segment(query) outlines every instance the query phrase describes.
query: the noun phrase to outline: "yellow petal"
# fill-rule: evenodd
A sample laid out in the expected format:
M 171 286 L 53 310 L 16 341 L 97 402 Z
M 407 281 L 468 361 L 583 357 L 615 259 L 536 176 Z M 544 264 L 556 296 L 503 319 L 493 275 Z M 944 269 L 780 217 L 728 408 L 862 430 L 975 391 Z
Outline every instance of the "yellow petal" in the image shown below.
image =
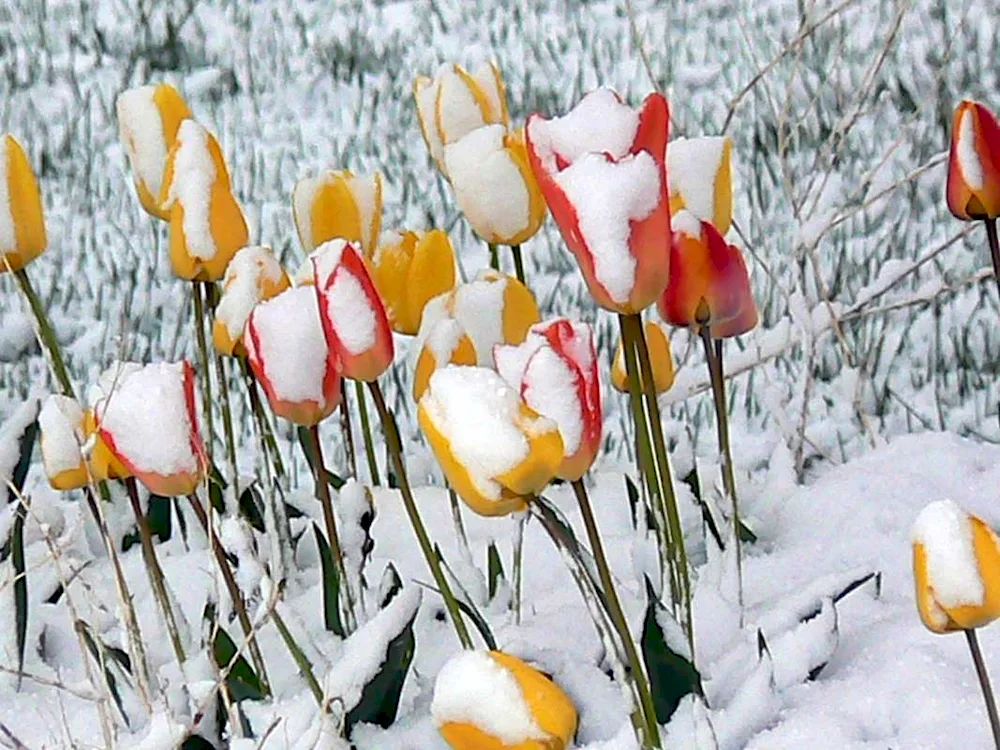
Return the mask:
M 517 681 L 537 723 L 552 739 L 544 746 L 552 750 L 561 750 L 569 745 L 577 728 L 578 716 L 575 707 L 564 691 L 548 677 L 519 659 L 499 651 L 491 651 L 490 656 L 502 666 L 509 670 Z
M 0 205 L 0 211 L 9 210 L 9 217 L 0 216 L 0 228 L 9 222 L 12 237 L 0 229 L 0 272 L 20 270 L 45 250 L 47 242 L 41 197 L 38 184 L 24 150 L 15 138 L 8 134 L 3 139 L 3 152 L 0 157 L 5 159 L 4 168 L 0 170 L 0 179 L 5 178 L 8 195 L 6 206 Z
M 979 605 L 944 608 L 950 618 L 959 628 L 970 629 L 984 626 L 1000 618 L 1000 543 L 991 528 L 978 517 L 970 516 L 970 521 L 972 528 L 973 542 L 978 570 L 984 586 L 984 599 Z
M 504 292 L 504 304 L 502 318 L 502 323 L 504 343 L 514 345 L 522 343 L 525 339 L 530 328 L 541 320 L 540 312 L 534 297 L 527 287 L 516 279 L 511 277 L 507 277 Z
M 440 345 L 430 337 L 425 343 L 419 355 L 413 378 L 413 396 L 415 401 L 419 401 L 428 387 L 430 378 L 436 370 L 449 364 L 465 366 L 473 366 L 477 364 L 477 356 L 473 343 L 466 333 L 461 333 L 457 340 L 444 361 L 438 363 Z
M 507 472 L 496 477 L 497 481 L 512 493 L 520 496 L 538 494 L 552 481 L 558 471 L 564 455 L 563 441 L 554 422 L 545 420 L 523 401 L 520 406 L 519 422 L 518 426 L 527 438 L 529 446 L 528 455 L 517 465 Z
M 416 334 L 419 329 L 424 307 L 431 299 L 452 289 L 456 286 L 455 259 L 453 247 L 447 233 L 439 229 L 434 229 L 420 236 L 415 248 L 406 281 L 406 329 L 397 328 L 401 333 Z
M 653 376 L 654 385 L 657 395 L 671 389 L 675 379 L 675 371 L 669 339 L 663 326 L 656 321 L 646 321 L 644 328 Z M 619 340 L 611 367 L 611 384 L 617 390 L 624 393 L 630 392 L 622 342 Z M 642 381 L 640 372 L 640 386 Z

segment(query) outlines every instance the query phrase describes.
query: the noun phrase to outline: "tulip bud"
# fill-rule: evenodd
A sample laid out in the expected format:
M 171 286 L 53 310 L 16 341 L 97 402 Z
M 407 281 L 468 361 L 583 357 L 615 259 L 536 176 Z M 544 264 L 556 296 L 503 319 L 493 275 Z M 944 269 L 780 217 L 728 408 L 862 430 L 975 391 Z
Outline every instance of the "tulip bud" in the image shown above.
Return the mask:
M 664 326 L 657 321 L 647 320 L 644 325 L 644 330 L 650 361 L 655 391 L 658 394 L 665 392 L 672 387 L 675 377 L 675 371 L 669 338 Z M 616 390 L 625 393 L 629 392 L 628 377 L 622 342 L 619 341 L 611 368 L 611 383 Z M 640 383 L 642 383 L 640 372 Z
M 24 150 L 12 135 L 6 134 L 0 140 L 0 219 L 0 273 L 20 270 L 44 251 L 47 244 L 42 202 L 38 184 Z
M 431 712 L 441 737 L 455 750 L 564 750 L 570 746 L 579 721 L 575 707 L 565 692 L 548 677 L 519 659 L 499 651 L 463 651 L 450 659 L 440 671 L 436 680 Z
M 680 138 L 669 143 L 667 150 L 667 170 L 669 175 L 670 203 L 671 215 L 685 209 L 701 220 L 711 222 L 724 236 L 731 226 L 733 194 L 731 170 L 731 157 L 732 143 L 728 137 L 702 137 L 689 139 Z
M 393 233 L 384 238 L 374 256 L 372 266 L 373 278 L 385 305 L 390 324 L 397 333 L 413 335 L 418 332 L 424 308 L 429 300 L 454 288 L 456 282 L 454 250 L 447 234 L 438 228 L 425 233 L 406 231 Z
M 603 88 L 586 95 L 574 109 L 564 117 L 547 120 L 534 113 L 528 120 L 526 131 L 529 161 L 542 193 L 570 251 L 574 254 L 590 291 L 598 305 L 613 312 L 628 314 L 640 313 L 661 294 L 667 281 L 670 257 L 670 223 L 665 158 L 669 117 L 667 102 L 661 94 L 649 94 L 638 112 L 622 102 L 615 92 Z
M 473 131 L 444 149 L 447 170 L 459 206 L 475 233 L 486 242 L 495 244 L 518 245 L 532 237 L 542 225 L 546 212 L 545 203 L 529 165 L 522 131 L 508 135 L 502 125 L 488 125 Z
M 160 207 L 159 201 L 167 157 L 174 144 L 182 121 L 191 117 L 191 113 L 182 97 L 172 85 L 162 83 L 157 85 L 146 85 L 124 91 L 117 97 L 116 108 L 119 127 L 119 138 L 128 158 L 138 196 L 143 209 L 153 216 L 166 221 L 170 219 L 170 212 Z
M 40 443 L 43 465 L 50 484 L 55 490 L 69 490 L 85 486 L 88 482 L 88 472 L 81 450 L 86 440 L 84 429 L 84 413 L 78 402 L 70 397 L 52 394 L 47 397 L 39 414 L 38 420 L 41 433 Z
M 995 116 L 982 104 L 966 100 L 959 105 L 954 114 L 947 183 L 947 200 L 950 211 L 958 218 L 966 220 L 995 219 L 1000 217 L 1000 125 Z
M 327 344 L 314 289 L 307 287 L 293 287 L 254 308 L 248 320 L 244 338 L 249 364 L 262 386 L 275 414 L 302 426 L 313 426 L 329 416 L 338 406 L 340 397 L 340 363 Z
M 494 358 L 497 371 L 505 381 L 521 395 L 527 405 L 557 424 L 565 454 L 556 476 L 569 481 L 579 480 L 593 464 L 600 446 L 602 423 L 600 391 L 596 354 L 592 331 L 588 325 L 561 318 L 533 326 L 526 340 L 518 346 L 499 345 L 494 348 Z
M 671 273 L 669 282 L 658 303 L 658 308 L 663 319 L 672 325 L 687 327 L 700 331 L 703 326 L 708 328 L 713 338 L 725 338 L 740 335 L 754 328 L 758 321 L 758 314 L 751 290 L 748 272 L 742 254 L 738 248 L 727 243 L 717 229 L 708 222 L 700 221 L 687 211 L 681 211 L 674 218 L 674 232 L 671 251 Z
M 934 633 L 942 633 L 981 627 L 1000 618 L 1000 539 L 982 519 L 967 513 L 949 499 L 931 503 L 921 512 L 912 530 L 913 562 L 917 606 L 923 624 Z
M 369 176 L 355 175 L 349 170 L 328 170 L 315 177 L 304 178 L 296 184 L 293 194 L 293 213 L 301 244 L 308 254 L 331 239 L 339 238 L 360 244 L 367 257 L 373 255 L 380 231 L 382 208 L 382 185 L 380 173 Z
M 504 84 L 499 70 L 493 63 L 485 63 L 471 74 L 459 65 L 443 64 L 433 79 L 419 75 L 414 82 L 414 93 L 422 134 L 434 161 L 443 174 L 447 175 L 444 152 L 445 146 L 455 142 L 477 128 L 490 124 L 499 124 L 506 127 L 509 121 Z
M 248 243 L 248 230 L 243 214 L 231 190 L 229 174 L 219 145 L 215 138 L 193 119 L 181 122 L 176 140 L 169 153 L 160 196 L 160 207 L 170 215 L 170 258 L 174 274 L 185 280 L 214 281 L 221 279 L 228 264 L 236 252 Z
M 449 366 L 438 370 L 431 376 L 428 388 L 419 402 L 418 421 L 450 485 L 473 510 L 482 515 L 500 516 L 526 508 L 527 497 L 544 489 L 555 475 L 563 458 L 563 445 L 556 424 L 533 410 L 494 372 L 485 368 Z
M 110 394 L 95 403 L 94 410 L 99 434 L 115 457 L 154 494 L 166 496 L 179 496 L 193 493 L 206 474 L 206 459 L 198 428 L 194 402 L 194 371 L 188 361 L 174 363 L 154 363 L 126 372 L 115 381 Z
M 369 274 L 366 262 L 353 245 L 341 239 L 334 239 L 319 247 L 312 257 L 316 282 L 315 287 L 323 329 L 330 346 L 340 360 L 344 377 L 371 383 L 391 365 L 394 354 L 393 340 L 384 305 Z
M 473 366 L 477 364 L 476 351 L 470 338 L 458 321 L 449 318 L 445 318 L 438 321 L 432 328 L 420 348 L 414 372 L 412 390 L 414 400 L 419 402 L 427 388 L 434 372 L 448 365 Z
M 287 274 L 274 256 L 270 248 L 265 246 L 248 246 L 238 251 L 226 269 L 221 298 L 216 308 L 213 326 L 213 342 L 218 352 L 224 355 L 241 357 L 247 354 L 242 340 L 247 320 L 256 305 L 277 295 L 289 288 L 290 282 Z

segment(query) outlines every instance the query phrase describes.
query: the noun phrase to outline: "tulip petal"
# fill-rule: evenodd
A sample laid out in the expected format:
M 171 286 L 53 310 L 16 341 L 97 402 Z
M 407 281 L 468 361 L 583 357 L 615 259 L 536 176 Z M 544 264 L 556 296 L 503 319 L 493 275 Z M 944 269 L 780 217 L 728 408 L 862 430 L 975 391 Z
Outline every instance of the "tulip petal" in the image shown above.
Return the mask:
M 41 196 L 38 184 L 24 150 L 14 137 L 8 134 L 0 140 L 0 212 L 0 272 L 20 270 L 45 250 L 47 242 Z

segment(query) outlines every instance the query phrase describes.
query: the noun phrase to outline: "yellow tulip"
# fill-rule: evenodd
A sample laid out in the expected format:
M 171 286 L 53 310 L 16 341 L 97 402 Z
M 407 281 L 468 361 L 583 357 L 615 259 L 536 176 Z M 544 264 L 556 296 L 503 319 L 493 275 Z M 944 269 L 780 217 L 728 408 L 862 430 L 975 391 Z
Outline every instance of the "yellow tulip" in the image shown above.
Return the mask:
M 664 326 L 658 322 L 650 320 L 645 322 L 645 335 L 649 352 L 655 390 L 657 394 L 663 393 L 672 387 L 675 377 L 675 373 L 669 338 Z M 619 341 L 614 358 L 611 371 L 611 383 L 616 390 L 627 393 L 629 389 L 627 371 L 622 343 Z
M 5 134 L 2 139 L 2 151 L 0 155 L 0 272 L 20 270 L 44 251 L 47 244 L 41 196 L 37 181 L 23 148 L 11 134 Z
M 372 275 L 380 294 L 385 302 L 391 325 L 397 333 L 413 335 L 418 332 L 424 308 L 430 299 L 454 289 L 456 281 L 454 250 L 447 234 L 438 228 L 427 232 L 399 231 L 384 238 L 372 260 Z
M 123 462 L 115 455 L 98 429 L 98 423 L 94 409 L 90 408 L 84 412 L 84 432 L 87 437 L 87 444 L 88 454 L 87 459 L 94 481 L 101 481 L 109 479 L 124 479 L 133 475 Z
M 88 473 L 81 450 L 86 438 L 84 431 L 84 413 L 78 402 L 70 397 L 54 394 L 47 397 L 39 414 L 38 421 L 41 432 L 40 443 L 43 466 L 51 486 L 57 490 L 68 490 L 84 486 L 88 481 Z
M 669 143 L 667 151 L 667 169 L 670 191 L 670 210 L 673 214 L 685 208 L 700 220 L 712 223 L 721 235 L 725 235 L 731 226 L 733 194 L 731 170 L 731 157 L 732 143 L 728 137 L 702 137 L 689 139 L 679 138 Z
M 349 170 L 328 170 L 315 177 L 304 178 L 297 183 L 293 192 L 293 213 L 300 241 L 307 254 L 328 241 L 338 238 L 361 244 L 364 254 L 369 257 L 374 253 L 380 230 L 382 207 L 382 186 L 380 173 L 369 176 L 356 176 Z
M 220 354 L 241 357 L 246 355 L 246 349 L 242 341 L 247 320 L 256 304 L 276 296 L 290 287 L 290 279 L 268 246 L 248 246 L 237 252 L 228 266 L 224 277 L 222 295 L 216 310 L 213 326 L 213 343 Z
M 425 339 L 418 355 L 414 373 L 412 389 L 414 400 L 419 402 L 428 387 L 431 376 L 438 370 L 448 365 L 473 366 L 477 364 L 476 352 L 471 340 L 460 324 L 455 320 L 446 318 L 438 321 Z
M 570 746 L 578 724 L 578 715 L 573 703 L 563 690 L 547 676 L 517 658 L 499 651 L 465 651 L 451 658 L 441 670 L 436 681 L 431 711 L 441 736 L 455 750 L 564 750 Z

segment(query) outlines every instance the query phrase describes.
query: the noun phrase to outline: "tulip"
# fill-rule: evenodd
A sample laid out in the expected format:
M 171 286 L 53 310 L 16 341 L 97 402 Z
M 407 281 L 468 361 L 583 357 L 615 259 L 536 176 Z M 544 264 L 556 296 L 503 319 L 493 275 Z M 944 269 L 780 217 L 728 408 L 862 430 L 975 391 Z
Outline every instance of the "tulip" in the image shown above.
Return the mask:
M 667 168 L 669 176 L 670 200 L 670 210 L 673 215 L 684 208 L 701 220 L 711 222 L 724 236 L 731 226 L 733 194 L 731 171 L 731 157 L 732 143 L 728 137 L 702 137 L 689 139 L 680 138 L 669 143 L 667 149 Z
M 119 138 L 128 158 L 133 174 L 136 190 L 143 209 L 156 218 L 168 221 L 171 213 L 160 206 L 159 201 L 167 157 L 174 144 L 182 121 L 191 117 L 191 113 L 181 95 L 169 84 L 161 83 L 157 85 L 146 85 L 124 91 L 117 97 L 116 108 L 119 127 Z
M 440 734 L 454 750 L 563 750 L 570 747 L 578 722 L 576 709 L 566 693 L 546 675 L 517 658 L 499 651 L 464 651 L 450 659 L 440 671 L 436 680 L 431 712 Z
M 965 99 L 954 112 L 947 182 L 947 200 L 950 211 L 958 218 L 965 220 L 994 220 L 1000 217 L 1000 125 L 993 113 L 982 104 Z
M 47 243 L 41 197 L 37 181 L 23 148 L 11 134 L 5 134 L 2 139 L 2 151 L 0 155 L 0 273 L 7 271 L 19 271 L 44 251 Z
M 499 345 L 494 348 L 494 358 L 497 370 L 503 379 L 520 394 L 528 406 L 557 424 L 564 447 L 565 455 L 557 473 L 558 477 L 571 482 L 579 480 L 593 464 L 600 446 L 602 423 L 600 389 L 593 333 L 588 325 L 561 318 L 533 326 L 526 340 L 518 346 Z
M 434 161 L 443 174 L 448 175 L 445 160 L 445 147 L 459 140 L 477 128 L 491 124 L 498 124 L 506 127 L 509 121 L 504 84 L 499 69 L 492 63 L 485 63 L 471 74 L 459 65 L 453 64 L 442 65 L 433 79 L 419 75 L 414 82 L 414 93 L 422 134 Z
M 242 357 L 246 356 L 246 348 L 242 342 L 247 320 L 255 305 L 276 296 L 290 287 L 290 281 L 287 274 L 273 254 L 270 248 L 265 246 L 249 246 L 238 251 L 226 269 L 221 298 L 216 308 L 213 326 L 213 342 L 218 352 L 224 355 Z
M 380 173 L 369 176 L 355 175 L 349 170 L 328 170 L 315 177 L 304 178 L 296 184 L 293 194 L 293 214 L 301 244 L 308 254 L 331 239 L 339 238 L 360 244 L 367 258 L 374 253 L 380 230 L 382 207 L 382 185 Z
M 454 250 L 447 234 L 439 228 L 428 232 L 401 231 L 391 234 L 381 242 L 372 260 L 372 275 L 385 305 L 390 324 L 397 333 L 412 335 L 418 333 L 424 309 L 429 300 L 454 288 L 456 281 Z
M 444 148 L 445 163 L 459 206 L 475 233 L 488 243 L 516 246 L 526 241 L 538 231 L 544 220 L 546 212 L 545 202 L 528 162 L 523 132 L 507 133 L 502 125 L 487 125 L 471 132 Z
M 663 325 L 655 321 L 649 320 L 644 323 L 645 335 L 649 352 L 655 391 L 658 394 L 665 392 L 671 388 L 674 382 L 675 376 L 674 364 L 668 335 Z M 622 343 L 619 341 L 614 358 L 611 370 L 611 383 L 616 390 L 625 393 L 629 392 L 627 376 L 627 371 Z
M 425 339 L 419 352 L 413 378 L 412 392 L 414 400 L 418 402 L 426 391 L 432 375 L 438 370 L 448 365 L 473 366 L 477 364 L 476 351 L 471 339 L 458 321 L 448 318 L 444 318 L 435 324 Z
M 577 260 L 592 296 L 601 307 L 623 314 L 635 314 L 646 308 L 661 294 L 667 282 L 670 257 L 670 220 L 665 159 L 669 116 L 667 102 L 661 94 L 649 94 L 638 112 L 622 102 L 615 92 L 601 88 L 587 95 L 567 116 L 547 120 L 535 113 L 527 120 L 526 133 L 529 161 L 542 193 L 566 243 Z
M 419 403 L 418 421 L 451 487 L 477 513 L 488 516 L 499 516 L 526 509 L 528 498 L 544 489 L 556 474 L 563 459 L 563 444 L 556 423 L 541 416 L 524 402 L 494 371 L 483 368 L 449 366 L 435 372 Z
M 293 287 L 255 307 L 249 317 L 244 337 L 248 361 L 257 379 L 261 384 L 275 414 L 302 426 L 313 427 L 337 409 L 340 398 L 340 363 L 327 344 L 314 290 L 307 287 Z
M 156 363 L 126 370 L 118 376 L 108 394 L 95 403 L 94 412 L 98 434 L 118 461 L 153 493 L 165 496 L 179 496 L 193 493 L 206 474 L 207 463 L 198 427 L 194 401 L 194 371 L 188 361 L 174 363 Z
M 87 485 L 89 480 L 88 472 L 81 449 L 86 440 L 84 429 L 84 412 L 76 400 L 66 396 L 53 394 L 47 397 L 39 414 L 38 420 L 41 433 L 40 443 L 43 466 L 51 486 L 57 490 L 70 490 Z
M 315 278 L 315 287 L 323 329 L 330 346 L 340 360 L 344 377 L 359 381 L 372 382 L 387 369 L 392 362 L 394 351 L 393 339 L 385 308 L 372 280 L 363 256 L 347 240 L 335 239 L 320 246 L 312 256 Z
M 192 119 L 181 122 L 176 140 L 169 153 L 159 199 L 161 208 L 170 214 L 170 258 L 174 274 L 183 279 L 199 281 L 216 281 L 221 279 L 227 266 L 235 253 L 248 243 L 248 229 L 242 212 L 231 191 L 230 178 L 220 147 L 214 136 Z

